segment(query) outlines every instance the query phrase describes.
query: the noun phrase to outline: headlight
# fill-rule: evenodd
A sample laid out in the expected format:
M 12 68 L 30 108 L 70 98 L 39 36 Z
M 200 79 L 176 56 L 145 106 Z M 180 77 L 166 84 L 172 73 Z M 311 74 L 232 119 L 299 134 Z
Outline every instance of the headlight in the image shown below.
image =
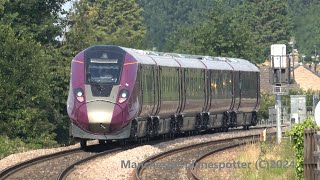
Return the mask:
M 119 94 L 119 98 L 118 102 L 120 103 L 124 103 L 128 98 L 129 96 L 129 92 L 127 90 L 123 89 L 124 90 L 121 90 Z
M 76 98 L 79 102 L 83 102 L 84 100 L 84 93 L 82 89 L 80 88 L 75 89 L 74 91 Z

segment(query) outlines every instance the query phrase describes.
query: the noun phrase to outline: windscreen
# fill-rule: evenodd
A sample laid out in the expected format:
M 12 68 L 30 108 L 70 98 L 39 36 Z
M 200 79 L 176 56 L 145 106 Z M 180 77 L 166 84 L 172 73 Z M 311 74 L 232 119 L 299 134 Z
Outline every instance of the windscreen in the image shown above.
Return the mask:
M 123 60 L 123 55 L 120 53 L 112 51 L 97 49 L 93 49 L 86 53 L 86 82 L 88 83 L 109 84 L 119 84 L 122 66 Z

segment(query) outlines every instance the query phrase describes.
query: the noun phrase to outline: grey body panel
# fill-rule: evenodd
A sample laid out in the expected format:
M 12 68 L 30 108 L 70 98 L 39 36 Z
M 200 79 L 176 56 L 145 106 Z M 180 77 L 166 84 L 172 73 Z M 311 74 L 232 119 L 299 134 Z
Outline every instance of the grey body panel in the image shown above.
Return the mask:
M 189 69 L 184 69 L 184 79 L 183 88 L 184 100 L 182 106 L 182 111 L 181 113 L 186 116 L 195 116 L 200 113 L 204 111 L 205 107 L 206 97 L 205 89 L 206 91 L 205 76 L 205 69 L 193 68 L 187 68 Z
M 85 90 L 86 104 L 88 116 L 89 125 L 90 131 L 97 133 L 106 133 L 110 132 L 110 126 L 112 119 L 114 110 L 114 107 L 118 105 L 115 104 L 117 95 L 119 89 L 119 85 L 115 85 L 113 86 L 109 97 L 105 97 L 101 96 L 97 97 L 93 96 L 93 94 L 91 90 L 91 86 L 94 86 L 89 84 L 85 84 Z M 103 127 L 100 126 L 103 125 Z
M 111 92 L 109 97 L 97 97 L 93 96 L 93 94 L 91 90 L 91 86 L 93 85 L 89 84 L 85 84 L 85 91 L 86 101 L 87 103 L 92 101 L 101 100 L 110 102 L 115 103 L 116 101 L 116 99 L 119 88 L 120 85 L 113 85 Z
M 218 113 L 222 113 L 230 110 L 233 102 L 233 83 L 232 74 L 233 72 L 229 70 L 209 70 L 208 73 L 210 81 L 209 84 L 209 90 L 210 94 L 209 99 L 209 107 L 208 112 L 216 114 Z
M 130 135 L 131 123 L 122 128 L 120 131 L 114 132 L 111 134 L 92 134 L 90 131 L 90 133 L 81 129 L 77 126 L 72 123 L 70 125 L 70 136 L 77 138 L 86 139 L 90 139 L 105 140 L 109 140 L 126 139 L 130 137 Z
M 234 99 L 233 108 L 230 110 L 232 111 L 247 112 L 251 112 L 255 110 L 258 103 L 259 95 L 258 96 L 259 90 L 258 84 L 259 80 L 259 69 L 254 65 L 248 61 L 243 59 L 235 58 L 226 58 L 228 63 L 231 65 L 234 70 Z
M 162 118 L 170 118 L 170 117 L 178 112 L 181 103 L 179 85 L 180 77 L 178 69 L 175 67 L 161 67 L 159 74 L 159 100 L 160 98 L 158 113 L 156 114 Z
M 138 79 L 139 86 L 140 92 L 139 90 L 140 103 L 141 109 L 139 117 L 146 118 L 150 117 L 151 116 L 155 116 L 157 112 L 158 108 L 158 103 L 159 99 L 157 90 L 158 86 L 155 80 L 153 80 L 157 78 L 157 67 L 154 65 L 146 65 L 144 64 L 139 66 Z

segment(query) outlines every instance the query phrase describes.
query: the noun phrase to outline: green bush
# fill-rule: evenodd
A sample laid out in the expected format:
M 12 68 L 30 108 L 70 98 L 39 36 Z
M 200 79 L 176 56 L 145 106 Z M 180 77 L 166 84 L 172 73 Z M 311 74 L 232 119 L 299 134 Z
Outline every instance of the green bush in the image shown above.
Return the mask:
M 269 107 L 271 107 L 275 105 L 275 97 L 276 96 L 265 93 L 261 93 L 260 98 L 261 98 L 260 103 L 260 107 L 258 113 L 258 119 L 268 119 L 269 117 Z
M 27 150 L 44 148 L 45 147 L 52 147 L 57 146 L 57 142 L 53 140 L 52 141 L 50 137 L 40 136 L 41 137 L 30 139 L 32 138 L 24 139 L 19 138 L 11 139 L 5 135 L 0 135 L 0 159 L 2 159 L 7 156 L 13 154 L 26 151 Z
M 296 173 L 297 179 L 303 179 L 304 169 L 303 170 L 304 156 L 304 130 L 308 128 L 317 128 L 317 126 L 314 121 L 310 118 L 307 118 L 303 123 L 297 124 L 289 131 L 288 130 L 287 135 L 291 136 L 293 148 L 295 151 L 295 155 L 297 160 L 295 170 L 296 168 Z
M 1 159 L 11 154 L 18 153 L 16 152 L 21 152 L 27 149 L 25 144 L 22 140 L 18 138 L 14 139 L 10 139 L 6 136 L 0 136 L 0 159 Z

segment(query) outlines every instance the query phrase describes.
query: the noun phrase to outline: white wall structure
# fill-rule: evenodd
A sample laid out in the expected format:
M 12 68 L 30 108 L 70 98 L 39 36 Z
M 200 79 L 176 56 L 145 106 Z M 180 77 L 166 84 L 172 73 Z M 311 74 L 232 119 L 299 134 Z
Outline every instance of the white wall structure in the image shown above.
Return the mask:
M 271 45 L 271 54 L 272 60 L 274 64 L 274 68 L 281 68 L 279 69 L 285 68 L 287 67 L 286 46 L 285 44 L 275 44 Z

